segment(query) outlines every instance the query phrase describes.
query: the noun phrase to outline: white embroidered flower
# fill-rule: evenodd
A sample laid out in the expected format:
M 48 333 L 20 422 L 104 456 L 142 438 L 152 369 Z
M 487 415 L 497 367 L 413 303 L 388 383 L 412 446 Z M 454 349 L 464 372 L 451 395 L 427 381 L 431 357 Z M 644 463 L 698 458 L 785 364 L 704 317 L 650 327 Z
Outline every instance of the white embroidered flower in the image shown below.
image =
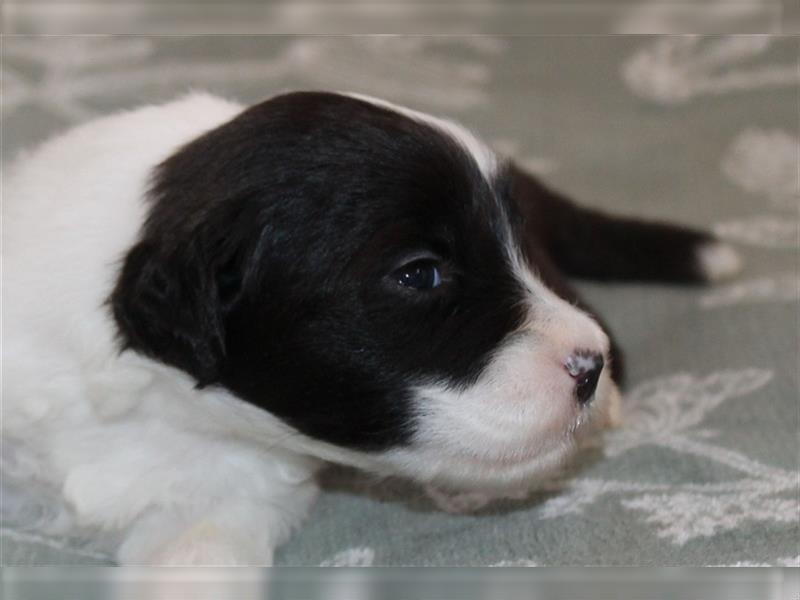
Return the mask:
M 523 559 L 518 559 L 504 560 L 487 566 L 494 567 L 536 567 L 541 566 L 540 562 L 530 559 L 521 558 Z
M 654 379 L 637 386 L 625 400 L 627 416 L 622 429 L 609 433 L 606 448 L 610 461 L 622 453 L 643 446 L 657 446 L 731 468 L 742 473 L 743 478 L 713 483 L 658 483 L 591 478 L 571 480 L 567 478 L 550 483 L 549 489 L 559 494 L 546 501 L 539 510 L 539 518 L 548 519 L 583 513 L 603 497 L 619 497 L 622 507 L 645 514 L 645 522 L 656 526 L 658 535 L 680 546 L 692 539 L 734 529 L 747 522 L 790 523 L 797 521 L 797 501 L 792 495 L 799 485 L 798 473 L 763 464 L 740 453 L 709 442 L 716 435 L 713 430 L 699 428 L 705 417 L 727 399 L 753 393 L 767 384 L 773 377 L 773 371 L 752 368 L 739 370 L 721 370 L 702 377 L 683 373 Z
M 759 215 L 739 219 L 726 221 L 718 223 L 713 226 L 714 233 L 723 238 L 732 242 L 772 248 L 796 248 L 800 242 L 800 222 L 797 218 L 783 215 Z
M 708 309 L 734 305 L 773 302 L 800 302 L 800 276 L 796 273 L 786 273 L 766 277 L 734 282 L 724 286 L 719 286 L 704 294 L 699 298 L 699 303 L 702 308 Z
M 745 2 L 732 2 L 728 0 L 705 0 L 701 2 L 665 2 L 661 0 L 643 0 L 629 4 L 625 4 L 626 8 L 620 12 L 619 20 L 611 25 L 611 33 L 634 34 L 684 34 L 688 31 L 757 31 L 769 29 L 769 24 L 774 23 L 777 7 L 769 0 L 749 0 Z
M 775 206 L 782 208 L 800 208 L 800 172 L 797 167 L 800 162 L 800 138 L 780 129 L 772 129 L 748 128 L 739 134 L 725 153 L 721 162 L 721 170 L 734 183 L 749 193 L 766 195 Z
M 721 565 L 711 565 L 709 566 L 722 567 L 800 567 L 800 555 L 793 557 L 783 557 L 771 563 L 747 561 L 739 561 L 734 563 Z
M 700 424 L 707 414 L 729 398 L 746 395 L 766 385 L 773 376 L 773 372 L 765 369 L 750 368 L 739 370 L 720 370 L 703 377 L 684 373 L 658 378 L 642 383 L 626 395 L 624 427 L 607 435 L 607 454 L 614 456 L 636 445 L 656 442 L 676 433 L 683 433 Z
M 770 36 L 727 36 L 705 39 L 698 36 L 663 36 L 643 47 L 622 64 L 622 78 L 634 93 L 653 102 L 669 105 L 685 103 L 698 96 L 708 94 L 714 95 L 755 89 L 796 86 L 800 80 L 795 64 L 771 64 L 733 68 L 763 53 L 774 41 Z
M 330 558 L 322 561 L 319 566 L 326 567 L 365 567 L 372 566 L 375 557 L 375 553 L 374 549 L 367 547 L 354 547 L 339 552 Z
M 319 89 L 347 89 L 388 98 L 401 103 L 417 104 L 448 111 L 456 111 L 487 104 L 491 73 L 487 60 L 505 49 L 506 43 L 499 38 L 477 39 L 469 36 L 427 37 L 333 37 L 317 36 L 289 38 L 274 52 L 249 56 L 240 52 L 236 58 L 221 58 L 196 54 L 147 62 L 160 46 L 181 43 L 169 38 L 135 38 L 73 37 L 18 38 L 4 41 L 4 63 L 20 60 L 34 63 L 42 73 L 32 78 L 23 78 L 9 67 L 4 68 L 4 103 L 3 118 L 8 117 L 13 110 L 25 105 L 33 105 L 70 121 L 82 121 L 94 115 L 92 99 L 127 101 L 132 97 L 140 98 L 144 90 L 162 90 L 166 81 L 171 88 L 200 87 L 253 83 L 263 90 L 269 83 L 280 84 L 292 79 L 295 86 Z M 460 50 L 458 59 L 444 55 L 439 50 L 442 46 Z
M 624 507 L 646 513 L 645 521 L 657 526 L 657 536 L 671 539 L 676 545 L 681 545 L 694 538 L 710 536 L 721 532 L 738 528 L 745 522 L 761 522 L 796 523 L 798 518 L 798 506 L 796 498 L 771 496 L 757 493 L 729 494 L 718 494 L 714 495 L 681 492 L 672 494 L 646 494 L 621 502 Z

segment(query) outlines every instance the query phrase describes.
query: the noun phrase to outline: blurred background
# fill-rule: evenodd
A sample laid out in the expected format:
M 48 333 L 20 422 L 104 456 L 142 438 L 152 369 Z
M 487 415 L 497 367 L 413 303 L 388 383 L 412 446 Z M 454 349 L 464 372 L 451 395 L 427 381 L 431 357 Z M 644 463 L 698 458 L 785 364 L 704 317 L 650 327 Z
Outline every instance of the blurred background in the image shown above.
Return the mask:
M 448 33 L 543 34 L 690 33 L 779 33 L 796 32 L 800 23 L 800 5 L 792 0 L 469 0 L 441 0 L 434 2 L 418 0 L 236 0 L 227 3 L 216 0 L 104 0 L 5 0 L 3 11 L 5 33 L 161 33 L 176 34 L 199 33 L 313 33 L 336 34 L 359 33 Z
M 576 465 L 532 494 L 496 499 L 414 486 L 402 480 L 378 480 L 343 469 L 330 469 L 323 477 L 324 492 L 307 525 L 276 555 L 277 564 L 343 566 L 400 565 L 440 566 L 677 565 L 798 566 L 798 449 L 798 261 L 800 204 L 798 110 L 800 41 L 785 34 L 798 25 L 798 7 L 772 1 L 624 2 L 319 2 L 201 3 L 41 2 L 31 0 L 3 4 L 0 72 L 2 165 L 61 130 L 113 111 L 168 100 L 192 90 L 206 90 L 249 104 L 291 89 L 353 90 L 465 122 L 497 149 L 583 203 L 616 212 L 670 220 L 710 229 L 737 246 L 746 261 L 741 278 L 710 289 L 580 284 L 589 301 L 605 316 L 629 356 L 625 428 L 609 434 L 603 447 L 587 448 Z M 55 495 L 28 482 L 4 480 L 1 537 L 4 564 L 110 564 L 108 547 L 89 532 L 45 533 L 35 526 L 58 508 Z M 616 34 L 692 32 L 690 36 Z M 368 31 L 416 35 L 357 35 Z

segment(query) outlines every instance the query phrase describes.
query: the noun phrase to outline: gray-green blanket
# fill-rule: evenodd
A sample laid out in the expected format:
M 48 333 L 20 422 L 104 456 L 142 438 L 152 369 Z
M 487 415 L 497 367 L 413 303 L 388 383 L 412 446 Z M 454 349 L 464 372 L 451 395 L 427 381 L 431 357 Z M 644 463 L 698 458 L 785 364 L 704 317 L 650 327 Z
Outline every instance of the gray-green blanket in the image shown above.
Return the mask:
M 627 353 L 629 378 L 624 406 L 625 427 L 607 435 L 604 447 L 587 448 L 573 470 L 531 495 L 488 502 L 479 495 L 454 496 L 393 480 L 379 481 L 339 468 L 324 474 L 325 491 L 306 524 L 276 556 L 279 565 L 797 565 L 800 558 L 798 450 L 798 210 L 800 206 L 798 175 L 798 40 L 789 38 L 553 36 L 493 37 L 145 37 L 127 37 L 7 37 L 2 40 L 2 148 L 4 160 L 61 129 L 109 111 L 171 98 L 189 89 L 206 89 L 250 103 L 286 89 L 315 88 L 361 91 L 463 121 L 500 149 L 583 203 L 610 210 L 711 228 L 738 246 L 747 264 L 739 279 L 710 289 L 657 286 L 579 284 L 586 296 L 609 322 Z M 8 564 L 109 562 L 104 551 L 85 539 L 40 535 L 29 527 L 36 490 L 4 489 L 3 560 Z

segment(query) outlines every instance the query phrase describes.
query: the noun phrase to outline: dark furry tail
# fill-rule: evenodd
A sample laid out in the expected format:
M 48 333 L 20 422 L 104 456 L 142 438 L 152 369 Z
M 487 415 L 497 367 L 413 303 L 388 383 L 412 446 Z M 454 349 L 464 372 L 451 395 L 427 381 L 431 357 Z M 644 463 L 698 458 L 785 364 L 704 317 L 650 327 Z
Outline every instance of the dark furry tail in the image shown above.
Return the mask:
M 546 187 L 532 176 L 514 167 L 512 173 L 512 192 L 525 218 L 526 235 L 531 236 L 548 252 L 552 261 L 566 273 L 578 277 L 600 280 L 658 281 L 680 283 L 703 283 L 725 279 L 736 274 L 740 268 L 740 260 L 734 249 L 707 233 L 681 226 L 614 216 L 580 206 Z

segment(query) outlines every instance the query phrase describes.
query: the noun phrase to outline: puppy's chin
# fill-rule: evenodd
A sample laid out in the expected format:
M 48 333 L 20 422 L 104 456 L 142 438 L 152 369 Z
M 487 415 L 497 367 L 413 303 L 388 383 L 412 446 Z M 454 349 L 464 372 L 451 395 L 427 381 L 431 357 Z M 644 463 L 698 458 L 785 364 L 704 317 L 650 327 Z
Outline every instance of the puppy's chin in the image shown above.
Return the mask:
M 455 490 L 470 491 L 502 491 L 508 489 L 528 488 L 558 472 L 559 468 L 573 455 L 577 446 L 572 436 L 566 436 L 562 439 L 554 440 L 549 447 L 532 456 L 507 456 L 503 458 L 490 459 L 480 456 L 479 452 L 459 454 L 441 451 L 435 447 L 394 450 L 387 453 L 384 459 L 394 472 L 422 483 L 434 484 Z
M 428 396 L 429 404 L 436 404 L 441 418 L 438 423 L 428 414 L 427 424 L 420 427 L 411 444 L 375 454 L 366 462 L 359 457 L 335 456 L 334 461 L 349 463 L 377 473 L 404 476 L 421 483 L 428 483 L 464 491 L 495 491 L 529 488 L 554 475 L 574 456 L 583 439 L 613 424 L 619 398 L 617 388 L 605 372 L 601 377 L 593 400 L 585 406 L 576 406 L 563 395 L 554 396 L 551 389 L 527 398 L 524 406 L 518 406 L 515 411 L 500 409 L 514 403 L 520 398 L 498 395 L 470 396 L 469 392 L 441 392 L 436 400 Z M 469 413 L 469 401 L 484 404 L 477 412 Z M 449 413 L 448 408 L 458 408 L 459 403 L 463 411 Z M 549 411 L 540 409 L 549 405 Z M 539 419 L 534 418 L 538 408 Z

